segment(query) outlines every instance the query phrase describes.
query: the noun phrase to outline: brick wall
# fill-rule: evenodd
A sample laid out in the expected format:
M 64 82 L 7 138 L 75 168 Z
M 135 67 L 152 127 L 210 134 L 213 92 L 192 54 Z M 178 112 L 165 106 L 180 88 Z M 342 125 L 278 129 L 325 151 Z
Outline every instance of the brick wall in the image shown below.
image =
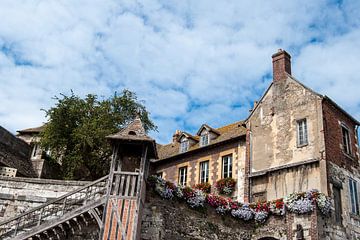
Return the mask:
M 352 167 L 359 168 L 359 160 L 356 135 L 355 128 L 356 124 L 346 115 L 336 107 L 328 100 L 324 99 L 322 105 L 324 121 L 325 148 L 326 152 L 326 159 L 331 162 L 352 172 Z M 349 132 L 350 136 L 352 154 L 350 156 L 344 153 L 342 149 L 342 134 L 341 123 L 343 123 L 349 128 Z

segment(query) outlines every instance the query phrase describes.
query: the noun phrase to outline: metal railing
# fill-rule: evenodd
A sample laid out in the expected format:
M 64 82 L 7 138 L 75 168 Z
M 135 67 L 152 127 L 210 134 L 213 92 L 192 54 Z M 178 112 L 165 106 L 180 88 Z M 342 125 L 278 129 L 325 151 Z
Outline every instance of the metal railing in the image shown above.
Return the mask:
M 42 224 L 43 222 L 59 218 L 64 215 L 71 212 L 76 209 L 87 204 L 98 200 L 105 196 L 107 192 L 108 186 L 108 175 L 107 175 L 83 187 L 44 204 L 34 208 L 18 216 L 11 218 L 0 223 L 0 238 L 2 239 L 5 237 L 16 236 L 34 227 Z

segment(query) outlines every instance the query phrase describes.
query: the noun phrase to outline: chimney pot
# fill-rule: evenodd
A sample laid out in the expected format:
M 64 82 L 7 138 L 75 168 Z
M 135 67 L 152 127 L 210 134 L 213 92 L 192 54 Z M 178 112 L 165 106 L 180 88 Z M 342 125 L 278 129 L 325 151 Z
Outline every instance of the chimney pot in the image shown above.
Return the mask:
M 286 79 L 288 74 L 291 75 L 291 56 L 285 50 L 279 49 L 278 48 L 278 52 L 272 55 L 273 69 L 273 80 L 274 82 Z

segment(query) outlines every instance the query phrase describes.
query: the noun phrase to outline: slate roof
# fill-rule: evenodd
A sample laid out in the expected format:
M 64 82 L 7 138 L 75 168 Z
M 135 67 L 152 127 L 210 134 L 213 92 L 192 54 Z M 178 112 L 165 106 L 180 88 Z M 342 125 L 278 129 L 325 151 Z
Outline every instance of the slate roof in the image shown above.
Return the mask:
M 201 149 L 207 149 L 208 147 L 212 146 L 241 137 L 246 135 L 246 127 L 243 127 L 244 121 L 239 121 L 219 128 L 213 129 L 220 134 L 216 139 L 211 140 L 209 145 L 200 147 L 199 143 L 192 145 L 188 151 L 184 153 L 179 153 L 180 146 L 180 142 L 171 143 L 164 145 L 157 144 L 158 153 L 159 157 L 159 161 L 188 153 L 194 151 Z
M 4 128 L 0 126 L 0 165 L 2 165 L 13 168 L 16 168 L 19 175 L 27 177 L 37 177 L 37 176 L 34 170 L 31 162 L 29 158 L 31 149 L 30 146 L 20 139 L 16 137 Z
M 127 126 L 121 130 L 117 133 L 107 136 L 106 138 L 111 140 L 112 141 L 129 142 L 127 143 L 136 142 L 144 142 L 150 145 L 151 148 L 149 153 L 151 158 L 152 157 L 157 158 L 157 154 L 155 140 L 150 137 L 147 135 L 142 123 L 141 119 L 138 117 L 136 117 L 133 122 L 132 122 Z

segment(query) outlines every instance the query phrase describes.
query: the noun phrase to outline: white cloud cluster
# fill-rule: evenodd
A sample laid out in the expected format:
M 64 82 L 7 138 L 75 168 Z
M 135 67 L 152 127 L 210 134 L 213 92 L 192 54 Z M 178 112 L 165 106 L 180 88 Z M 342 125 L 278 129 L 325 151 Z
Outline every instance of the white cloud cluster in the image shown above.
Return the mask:
M 41 0 L 21 1 L 4 0 L 0 2 L 0 13 L 2 20 L 0 27 L 0 115 L 0 124 L 13 131 L 38 125 L 45 120 L 40 108 L 47 108 L 53 104 L 51 97 L 72 90 L 79 94 L 93 93 L 106 96 L 125 88 L 135 91 L 145 103 L 159 129 L 159 133 L 151 133 L 160 142 L 168 142 L 176 128 L 192 131 L 205 122 L 215 127 L 245 118 L 252 103 L 260 96 L 271 80 L 271 56 L 279 47 L 288 50 L 293 56 L 295 77 L 317 90 L 330 96 L 359 118 L 360 96 L 356 93 L 360 83 L 357 79 L 357 66 L 360 62 L 359 45 L 360 40 L 359 17 L 360 4 L 356 1 L 329 2 L 324 0 L 318 1 L 223 1 L 200 0 L 196 1 L 154 0 L 135 1 L 131 0 L 114 1 L 108 0 L 88 1 L 84 0 L 62 1 Z

